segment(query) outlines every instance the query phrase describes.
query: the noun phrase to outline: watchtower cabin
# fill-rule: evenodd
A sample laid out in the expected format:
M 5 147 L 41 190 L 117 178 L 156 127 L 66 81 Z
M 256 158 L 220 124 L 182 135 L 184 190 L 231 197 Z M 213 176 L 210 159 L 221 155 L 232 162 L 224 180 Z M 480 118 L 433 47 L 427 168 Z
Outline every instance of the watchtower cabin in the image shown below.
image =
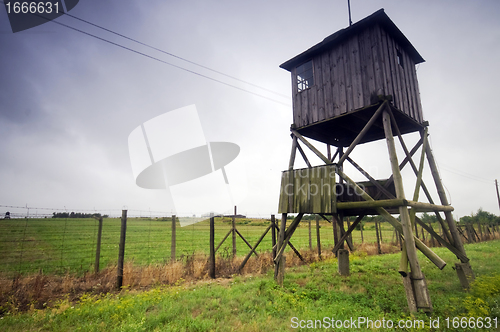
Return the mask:
M 421 130 L 423 118 L 415 65 L 425 61 L 404 35 L 382 9 L 358 22 L 327 37 L 321 42 L 279 66 L 291 72 L 292 80 L 293 112 L 293 126 L 301 135 L 335 146 L 348 146 L 376 109 L 379 96 L 391 95 L 401 132 L 405 133 Z M 368 133 L 361 143 L 384 138 L 383 130 L 379 127 Z

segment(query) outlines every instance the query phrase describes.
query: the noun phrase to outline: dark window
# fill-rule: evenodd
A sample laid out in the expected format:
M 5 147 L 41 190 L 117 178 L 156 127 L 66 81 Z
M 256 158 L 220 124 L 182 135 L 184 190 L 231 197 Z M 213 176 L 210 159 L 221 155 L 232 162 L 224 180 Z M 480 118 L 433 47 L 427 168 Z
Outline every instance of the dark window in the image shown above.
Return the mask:
M 397 60 L 399 65 L 403 68 L 404 68 L 403 59 L 402 53 L 398 50 L 396 50 L 397 52 Z
M 313 86 L 314 85 L 313 70 L 312 60 L 309 61 L 301 65 L 296 68 L 297 81 L 298 91 L 300 92 L 309 88 Z

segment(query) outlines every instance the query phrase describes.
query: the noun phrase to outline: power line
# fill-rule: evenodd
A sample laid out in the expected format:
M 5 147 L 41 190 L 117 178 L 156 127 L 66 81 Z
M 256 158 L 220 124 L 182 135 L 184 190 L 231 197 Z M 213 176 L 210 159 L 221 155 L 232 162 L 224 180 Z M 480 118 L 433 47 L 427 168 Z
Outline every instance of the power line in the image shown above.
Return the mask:
M 69 14 L 65 12 L 65 15 L 93 26 L 116 35 L 134 42 L 152 49 L 173 57 L 179 59 L 183 61 L 197 66 L 227 77 L 235 80 L 249 85 L 257 88 L 274 94 L 285 98 L 289 98 L 289 96 L 282 94 L 277 92 L 255 84 L 238 78 L 227 74 L 222 72 L 200 64 L 182 57 L 142 42 L 135 39 L 116 32 L 112 30 L 105 28 L 96 24 Z
M 446 165 L 441 164 L 441 168 L 442 168 L 447 171 L 463 177 L 464 177 L 477 181 L 490 184 L 494 182 L 494 181 L 489 180 L 469 173 L 463 172 L 463 171 L 452 168 Z
M 52 22 L 73 30 L 100 40 L 113 45 L 124 49 L 143 56 L 157 61 L 162 63 L 179 69 L 190 73 L 210 80 L 233 88 L 241 91 L 246 92 L 273 102 L 281 104 L 285 106 L 289 106 L 291 105 L 282 102 L 251 91 L 222 81 L 208 76 L 171 63 L 147 54 L 122 45 L 79 29 L 73 27 L 53 20 Z
M 173 67 L 190 73 L 227 86 L 265 99 L 285 106 L 290 107 L 291 105 L 249 90 L 237 86 L 217 79 L 183 67 L 144 53 L 131 48 L 98 36 L 74 27 L 54 20 L 50 20 L 41 15 L 31 13 L 29 14 L 37 16 L 51 22 L 100 40 L 113 45 L 129 51 Z M 190 61 L 153 47 L 120 34 L 114 32 L 96 25 L 92 23 L 82 20 L 87 23 L 121 36 L 121 37 L 129 39 L 146 46 L 176 57 L 185 61 L 199 66 L 220 74 L 240 81 L 271 92 L 276 94 L 277 93 L 267 89 L 236 78 Z M 65 14 L 77 19 L 75 16 L 69 14 Z M 1 4 L 5 2 L 1 1 Z
M 458 169 L 456 169 L 448 165 L 440 163 L 436 163 L 439 169 L 443 168 L 446 171 L 466 178 L 480 182 L 491 184 L 492 182 L 491 180 L 477 176 L 478 175 L 471 174 Z M 429 139 L 429 143 L 432 147 L 432 136 L 429 136 L 430 140 Z

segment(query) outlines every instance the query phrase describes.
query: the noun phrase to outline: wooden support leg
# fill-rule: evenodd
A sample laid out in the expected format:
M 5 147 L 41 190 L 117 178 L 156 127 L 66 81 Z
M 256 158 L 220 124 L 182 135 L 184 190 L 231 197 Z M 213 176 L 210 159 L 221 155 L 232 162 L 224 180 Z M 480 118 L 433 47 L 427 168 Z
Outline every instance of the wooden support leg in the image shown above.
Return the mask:
M 414 294 L 411 280 L 410 275 L 407 275 L 402 277 L 403 283 L 405 290 L 407 299 L 408 307 L 410 312 L 415 312 L 417 311 L 417 307 Z
M 474 279 L 474 274 L 471 268 L 469 263 L 456 263 L 455 265 L 455 269 L 460 282 L 463 289 L 467 290 L 470 288 L 470 284 Z
M 426 154 L 429 165 L 437 190 L 439 196 L 441 201 L 441 204 L 445 206 L 449 205 L 445 192 L 444 187 L 441 181 L 435 160 L 433 156 L 432 151 L 429 144 L 426 149 Z M 449 212 L 444 212 L 445 216 L 453 241 L 453 245 L 466 257 L 466 253 L 462 242 L 460 236 L 456 223 L 453 218 L 452 213 L 448 211 Z M 474 280 L 474 274 L 469 262 L 461 259 L 461 263 L 469 265 L 464 270 L 470 271 L 468 280 Z
M 338 271 L 341 276 L 347 276 L 350 274 L 349 267 L 349 251 L 344 249 L 340 249 L 338 252 Z
M 280 231 L 278 235 L 277 248 L 277 252 L 282 245 L 284 240 L 286 225 L 287 214 L 283 212 L 280 225 Z M 281 266 L 280 265 L 281 261 L 279 261 L 275 263 L 275 270 L 274 277 L 277 282 L 278 280 L 278 275 L 279 269 L 283 267 Z M 273 258 L 276 260 L 276 257 Z
M 285 232 L 287 214 L 283 213 L 280 227 L 279 238 L 277 249 L 277 253 L 274 260 L 275 264 L 275 278 L 282 287 L 282 280 L 281 273 L 284 274 L 284 270 L 285 260 L 283 259 L 285 256 L 284 251 L 290 240 L 304 213 L 299 213 L 295 218 L 286 231 Z
M 282 255 L 279 260 L 278 264 L 275 266 L 277 266 L 276 279 L 278 285 L 282 287 L 283 286 L 285 271 L 286 260 L 286 256 L 284 255 Z
M 432 304 L 428 292 L 426 283 L 418 261 L 414 238 L 411 226 L 410 216 L 407 207 L 401 206 L 399 210 L 401 218 L 401 223 L 404 236 L 406 249 L 411 270 L 412 284 L 414 291 L 417 308 L 428 311 L 432 311 Z M 397 198 L 401 199 L 405 199 L 403 184 L 398 162 L 391 125 L 390 114 L 385 110 L 383 114 L 383 122 L 389 154 L 389 155 Z
M 337 215 L 335 214 L 332 219 L 333 232 L 334 240 L 334 245 L 336 248 L 339 244 L 339 240 L 337 223 L 338 217 L 336 217 Z M 334 254 L 337 256 L 337 252 L 335 250 Z

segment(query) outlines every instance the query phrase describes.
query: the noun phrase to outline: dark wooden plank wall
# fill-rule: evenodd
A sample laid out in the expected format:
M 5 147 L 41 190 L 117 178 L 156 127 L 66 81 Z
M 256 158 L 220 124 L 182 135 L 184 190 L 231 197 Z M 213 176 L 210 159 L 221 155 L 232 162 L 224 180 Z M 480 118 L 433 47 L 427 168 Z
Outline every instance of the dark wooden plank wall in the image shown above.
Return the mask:
M 292 88 L 293 95 L 294 123 L 299 128 L 303 126 L 327 119 L 370 105 L 371 94 L 393 95 L 395 106 L 420 123 L 423 121 L 417 78 L 414 62 L 410 58 L 404 49 L 400 48 L 391 36 L 377 25 L 358 34 L 343 42 L 333 49 L 313 58 L 314 86 L 299 93 L 295 79 L 296 75 L 295 68 L 292 72 L 293 83 Z M 397 50 L 402 54 L 403 67 L 398 64 Z
M 335 178 L 335 166 L 331 165 L 318 166 L 318 167 L 288 171 L 284 171 L 282 174 L 281 188 L 278 211 L 280 213 L 333 213 L 334 190 L 336 185 Z

